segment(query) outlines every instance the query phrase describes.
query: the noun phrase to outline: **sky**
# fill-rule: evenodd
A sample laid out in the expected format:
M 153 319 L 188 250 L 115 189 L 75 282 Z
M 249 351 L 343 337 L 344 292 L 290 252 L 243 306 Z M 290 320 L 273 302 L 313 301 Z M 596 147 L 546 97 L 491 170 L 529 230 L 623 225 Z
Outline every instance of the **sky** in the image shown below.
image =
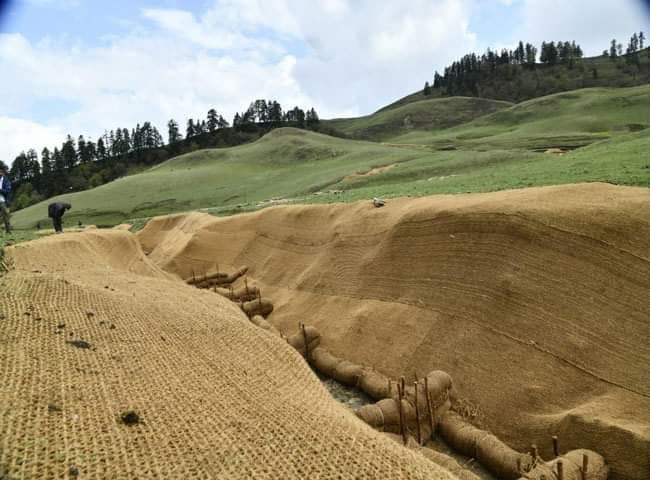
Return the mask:
M 634 31 L 650 32 L 650 10 L 636 0 L 397 0 L 0 0 L 0 160 L 10 163 L 22 150 L 59 147 L 67 134 L 96 139 L 106 130 L 152 121 L 166 138 L 166 122 L 173 117 L 183 128 L 188 118 L 203 118 L 212 107 L 230 121 L 236 111 L 243 111 L 255 98 L 276 99 L 285 107 L 315 108 L 322 118 L 364 115 L 418 89 L 452 61 L 468 52 L 515 46 L 519 39 L 538 45 L 544 40 L 576 40 L 588 55 L 600 54 L 614 37 L 625 45 Z

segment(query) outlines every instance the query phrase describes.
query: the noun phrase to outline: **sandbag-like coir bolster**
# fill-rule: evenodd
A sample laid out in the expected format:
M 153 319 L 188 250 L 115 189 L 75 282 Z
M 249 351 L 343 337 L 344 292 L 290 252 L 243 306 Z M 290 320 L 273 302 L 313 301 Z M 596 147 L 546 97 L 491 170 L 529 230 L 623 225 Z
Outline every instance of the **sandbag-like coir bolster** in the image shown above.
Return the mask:
M 329 377 L 333 377 L 336 370 L 337 365 L 343 361 L 343 360 L 335 356 L 322 347 L 315 347 L 311 353 L 310 360 L 313 367 L 318 371 Z
M 502 442 L 495 436 L 468 423 L 460 415 L 450 410 L 441 419 L 439 423 L 439 431 L 441 435 L 450 446 L 467 456 L 475 458 L 486 468 L 502 480 L 514 480 L 520 477 L 519 467 L 525 471 L 531 469 L 533 461 L 530 455 L 517 452 Z
M 239 302 L 244 302 L 251 301 L 258 298 L 260 291 L 258 287 L 252 286 L 246 286 L 248 287 L 243 287 L 236 290 L 232 290 L 224 288 L 215 288 L 214 290 L 215 292 L 232 301 Z
M 184 280 L 188 284 L 193 285 L 207 281 L 212 279 L 221 278 L 227 278 L 228 274 L 224 272 L 215 272 L 207 274 L 200 276 L 193 276 Z
M 382 431 L 395 432 L 400 432 L 400 418 L 398 404 L 398 400 L 393 398 L 381 399 L 378 403 L 363 406 L 356 410 L 357 416 L 372 427 Z M 406 430 L 414 434 L 417 432 L 417 416 L 414 404 L 406 399 L 402 399 L 402 416 Z M 420 431 L 423 438 L 427 438 L 432 434 L 431 423 L 428 412 L 424 409 L 420 409 Z M 439 405 L 433 413 L 434 419 L 434 426 L 438 418 L 442 417 L 451 408 L 451 404 L 448 399 L 443 404 Z
M 358 382 L 358 387 L 365 393 L 372 398 L 376 400 L 387 398 L 391 396 L 388 385 L 389 381 L 389 377 L 386 376 L 369 367 L 364 367 Z
M 238 279 L 247 273 L 248 267 L 244 266 L 235 272 L 225 277 L 218 277 L 207 279 L 203 281 L 194 283 L 197 288 L 209 288 L 218 285 L 228 285 L 234 283 Z
M 288 338 L 288 343 L 304 356 L 306 355 L 307 351 L 311 353 L 320 343 L 320 335 L 315 327 L 304 325 L 304 333 L 301 327 L 299 331 Z M 305 350 L 305 336 L 307 340 L 308 351 Z
M 270 301 L 263 299 L 259 299 L 243 303 L 241 307 L 245 314 L 246 313 L 249 318 L 251 318 L 256 315 L 261 315 L 262 317 L 266 317 L 272 313 L 273 309 L 273 305 Z
M 257 326 L 276 335 L 280 336 L 281 335 L 279 331 L 276 327 L 263 317 L 259 315 L 255 315 L 251 318 L 251 322 Z
M 538 464 L 535 468 L 521 476 L 519 480 L 545 480 L 554 479 L 558 477 L 558 462 L 562 461 L 563 477 L 564 480 L 606 480 L 608 477 L 609 469 L 606 464 L 603 457 L 597 453 L 586 449 L 580 449 L 571 451 L 564 455 L 549 462 Z M 587 456 L 587 469 L 585 477 L 582 473 L 582 469 L 584 456 Z

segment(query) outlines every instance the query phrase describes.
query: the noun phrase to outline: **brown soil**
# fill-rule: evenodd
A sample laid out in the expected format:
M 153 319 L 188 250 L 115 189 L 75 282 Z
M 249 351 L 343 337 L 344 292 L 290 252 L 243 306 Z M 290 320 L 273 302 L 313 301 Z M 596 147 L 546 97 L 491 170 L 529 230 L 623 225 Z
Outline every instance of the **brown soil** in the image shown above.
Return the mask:
M 76 476 L 103 479 L 224 479 L 385 478 L 454 480 L 454 476 L 417 453 L 408 450 L 366 425 L 333 399 L 292 346 L 250 322 L 237 305 L 215 293 L 185 284 L 146 257 L 133 233 L 118 230 L 98 230 L 52 236 L 6 249 L 15 267 L 0 278 L 0 472 L 9 478 L 54 479 Z M 64 323 L 66 328 L 93 345 L 91 349 L 72 348 L 55 327 Z M 168 232 L 179 244 L 192 242 L 194 231 L 182 232 L 174 219 Z M 160 232 L 161 241 L 171 239 Z
M 300 321 L 316 326 L 323 336 L 323 345 L 336 355 L 359 364 L 370 365 L 395 378 L 438 369 L 451 373 L 460 394 L 483 411 L 483 424 L 516 449 L 525 450 L 534 442 L 544 457 L 552 458 L 551 435 L 559 435 L 562 451 L 585 447 L 603 454 L 612 468 L 612 479 L 646 479 L 650 468 L 650 273 L 650 190 L 599 184 L 584 184 L 469 195 L 392 200 L 380 210 L 367 203 L 312 206 L 280 206 L 255 213 L 220 219 L 200 214 L 153 219 L 138 236 L 151 261 L 184 279 L 193 271 L 210 270 L 217 264 L 231 268 L 250 265 L 249 276 L 276 305 L 270 321 L 283 332 L 294 331 Z
M 371 169 L 366 172 L 362 173 L 355 173 L 347 176 L 343 179 L 349 181 L 367 177 L 384 173 L 388 171 L 397 166 L 397 164 L 391 164 L 386 166 L 376 167 Z

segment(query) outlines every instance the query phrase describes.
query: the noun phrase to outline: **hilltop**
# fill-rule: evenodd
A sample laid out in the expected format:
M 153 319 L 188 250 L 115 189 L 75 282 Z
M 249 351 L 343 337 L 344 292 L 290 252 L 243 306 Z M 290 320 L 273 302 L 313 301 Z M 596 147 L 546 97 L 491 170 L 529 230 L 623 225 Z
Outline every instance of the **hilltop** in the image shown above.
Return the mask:
M 582 58 L 572 63 L 522 65 L 510 64 L 496 66 L 495 72 L 483 71 L 473 74 L 471 84 L 457 87 L 453 94 L 514 102 L 519 102 L 556 93 L 586 88 L 601 87 L 630 87 L 650 83 L 650 47 L 634 54 L 624 55 L 614 58 L 599 56 Z M 449 94 L 445 88 L 432 88 L 429 96 L 422 89 L 405 96 L 382 108 L 379 112 L 400 107 L 407 104 L 432 98 L 443 98 Z
M 386 140 L 413 130 L 431 130 L 442 129 L 461 124 L 505 108 L 512 105 L 508 102 L 466 97 L 452 97 L 421 100 L 388 110 L 381 110 L 373 114 L 360 117 L 328 120 L 321 122 L 329 127 L 339 131 L 351 138 L 378 141 Z

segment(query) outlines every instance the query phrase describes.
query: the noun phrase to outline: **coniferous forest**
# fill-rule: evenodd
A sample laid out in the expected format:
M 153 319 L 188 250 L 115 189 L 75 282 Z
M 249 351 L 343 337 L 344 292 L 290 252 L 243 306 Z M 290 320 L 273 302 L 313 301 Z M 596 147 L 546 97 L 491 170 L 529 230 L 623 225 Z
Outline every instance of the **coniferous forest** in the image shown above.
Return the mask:
M 81 135 L 75 138 L 69 134 L 61 145 L 53 148 L 44 147 L 39 151 L 31 149 L 18 155 L 9 170 L 14 186 L 12 210 L 21 209 L 55 195 L 93 188 L 123 176 L 162 162 L 172 157 L 203 148 L 234 146 L 254 140 L 270 130 L 282 126 L 290 126 L 298 128 L 319 129 L 320 124 L 317 112 L 312 108 L 306 111 L 298 107 L 284 111 L 279 102 L 272 100 L 254 100 L 246 111 L 234 115 L 232 125 L 213 108 L 208 111 L 205 119 L 188 119 L 184 129 L 172 118 L 167 124 L 166 139 L 149 121 L 130 129 L 120 127 L 105 132 L 96 142 Z

